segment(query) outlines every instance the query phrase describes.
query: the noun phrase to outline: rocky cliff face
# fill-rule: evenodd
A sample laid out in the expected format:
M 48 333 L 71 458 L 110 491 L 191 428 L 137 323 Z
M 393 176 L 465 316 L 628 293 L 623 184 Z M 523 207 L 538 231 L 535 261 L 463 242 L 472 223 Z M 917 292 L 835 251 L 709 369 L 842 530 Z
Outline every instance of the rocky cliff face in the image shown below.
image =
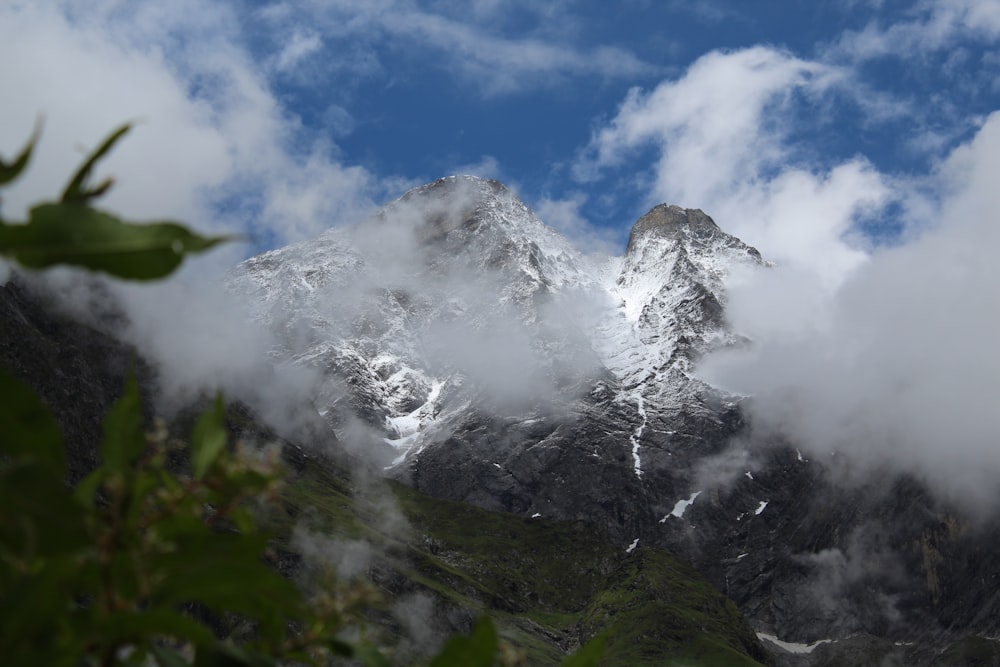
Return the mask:
M 333 229 L 314 241 L 265 253 L 238 266 L 229 283 L 234 292 L 253 300 L 257 318 L 282 335 L 276 358 L 319 370 L 315 407 L 344 441 L 367 453 L 386 473 L 433 495 L 528 516 L 583 519 L 602 528 L 625 549 L 641 543 L 668 546 L 684 555 L 739 604 L 758 629 L 798 643 L 835 638 L 846 651 L 861 633 L 902 641 L 945 642 L 957 633 L 993 635 L 1000 631 L 995 530 L 976 526 L 908 480 L 896 479 L 847 488 L 832 480 L 822 462 L 808 461 L 789 443 L 756 443 L 740 412 L 740 402 L 694 377 L 696 359 L 714 347 L 744 343 L 725 321 L 725 284 L 733 274 L 766 264 L 757 251 L 724 232 L 703 212 L 659 205 L 636 222 L 623 257 L 599 259 L 582 256 L 498 182 L 454 176 L 411 191 L 359 226 Z

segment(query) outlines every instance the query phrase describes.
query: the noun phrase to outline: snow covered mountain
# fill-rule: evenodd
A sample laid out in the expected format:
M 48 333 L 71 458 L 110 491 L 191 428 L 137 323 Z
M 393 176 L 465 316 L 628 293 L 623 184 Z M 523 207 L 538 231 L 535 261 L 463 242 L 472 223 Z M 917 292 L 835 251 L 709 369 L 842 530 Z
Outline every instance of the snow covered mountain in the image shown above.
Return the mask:
M 230 287 L 251 297 L 256 317 L 281 334 L 280 358 L 324 370 L 324 382 L 317 395 L 317 408 L 340 428 L 349 420 L 339 409 L 346 403 L 396 451 L 389 467 L 413 465 L 423 450 L 455 433 L 454 417 L 479 404 L 520 413 L 530 422 L 549 417 L 591 394 L 604 395 L 634 411 L 640 422 L 628 439 L 635 476 L 642 476 L 642 437 L 649 419 L 668 420 L 697 403 L 707 388 L 690 376 L 693 360 L 708 349 L 735 342 L 721 315 L 725 276 L 735 267 L 763 263 L 758 252 L 721 231 L 704 213 L 666 205 L 654 208 L 636 224 L 623 258 L 584 257 L 498 182 L 455 176 L 413 190 L 358 227 L 332 229 L 314 241 L 272 251 L 246 261 L 232 276 Z
M 696 359 L 711 349 L 745 342 L 725 323 L 726 281 L 767 264 L 756 250 L 727 234 L 701 211 L 659 204 L 635 223 L 623 257 L 584 257 L 497 181 L 452 176 L 412 190 L 358 226 L 334 228 L 312 241 L 268 252 L 244 262 L 230 275 L 230 288 L 252 301 L 255 317 L 279 335 L 275 359 L 316 371 L 315 407 L 341 438 L 393 475 L 432 495 L 524 515 L 585 520 L 607 532 L 629 552 L 646 543 L 669 547 L 685 555 L 742 608 L 757 629 L 793 642 L 787 664 L 798 664 L 811 641 L 838 640 L 809 648 L 828 655 L 848 655 L 862 635 L 879 636 L 881 658 L 902 650 L 894 641 L 967 633 L 1000 633 L 1000 598 L 968 582 L 999 579 L 984 551 L 1000 557 L 1000 542 L 975 535 L 960 516 L 911 480 L 895 479 L 844 490 L 819 462 L 808 461 L 789 443 L 770 443 L 750 456 L 739 397 L 728 396 L 694 377 Z

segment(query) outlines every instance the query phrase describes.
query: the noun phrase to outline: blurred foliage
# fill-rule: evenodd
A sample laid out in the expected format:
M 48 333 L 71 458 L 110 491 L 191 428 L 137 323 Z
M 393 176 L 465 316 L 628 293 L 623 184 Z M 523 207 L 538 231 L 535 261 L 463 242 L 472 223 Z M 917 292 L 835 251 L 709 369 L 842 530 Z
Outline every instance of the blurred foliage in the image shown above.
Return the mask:
M 308 596 L 274 569 L 269 537 L 260 530 L 261 514 L 275 508 L 284 475 L 277 455 L 230 446 L 222 397 L 197 419 L 188 444 L 171 440 L 162 425 L 146 428 L 136 379 L 131 375 L 122 394 L 105 418 L 99 466 L 73 488 L 66 484 L 67 471 L 61 435 L 55 420 L 35 394 L 4 369 L 0 369 L 0 653 L 4 665 L 98 666 L 125 665 L 169 667 L 353 663 L 372 667 L 391 664 L 384 650 L 364 640 L 364 612 L 378 597 L 371 585 L 318 581 L 324 594 Z M 130 128 L 126 124 L 111 134 L 74 174 L 59 201 L 34 205 L 24 223 L 0 222 L 0 254 L 33 270 L 64 263 L 134 280 L 160 279 L 172 272 L 187 254 L 205 251 L 226 237 L 202 237 L 173 222 L 136 224 L 91 207 L 91 202 L 108 191 L 113 180 L 88 185 L 93 167 Z M 432 667 L 512 665 L 518 661 L 484 617 L 469 636 L 453 636 L 431 662 Z M 0 187 L 12 182 L 27 168 L 40 133 L 37 129 L 23 150 L 10 163 L 0 158 Z M 602 646 L 594 642 L 564 663 L 576 667 L 596 665 Z
M 119 278 L 134 280 L 151 280 L 165 277 L 178 267 L 186 254 L 202 252 L 228 239 L 221 236 L 207 237 L 199 235 L 174 222 L 160 222 L 140 224 L 125 221 L 110 213 L 91 207 L 90 202 L 106 193 L 114 183 L 110 177 L 92 187 L 89 183 L 94 166 L 131 127 L 126 124 L 114 131 L 84 162 L 71 179 L 58 202 L 42 202 L 29 210 L 27 221 L 11 223 L 0 218 L 0 254 L 27 268 L 40 269 L 59 264 L 73 265 L 107 273 Z M 0 158 L 0 186 L 10 183 L 20 175 L 28 165 L 39 135 L 38 128 L 24 149 L 9 163 Z
M 255 500 L 274 498 L 282 479 L 277 457 L 239 450 L 226 452 L 225 416 L 220 399 L 199 419 L 188 446 L 169 440 L 163 427 L 144 432 L 137 384 L 133 377 L 105 419 L 100 466 L 72 489 L 63 482 L 66 472 L 53 419 L 29 390 L 5 372 L 0 373 L 0 422 L 9 426 L 0 446 L 6 456 L 0 478 L 0 652 L 8 665 L 274 665 L 279 658 L 322 665 L 331 656 L 354 656 L 355 647 L 336 636 L 370 601 L 370 595 L 353 595 L 351 606 L 305 604 L 297 588 L 266 564 L 268 539 L 256 529 Z M 173 473 L 166 463 L 173 454 L 190 454 L 190 464 Z

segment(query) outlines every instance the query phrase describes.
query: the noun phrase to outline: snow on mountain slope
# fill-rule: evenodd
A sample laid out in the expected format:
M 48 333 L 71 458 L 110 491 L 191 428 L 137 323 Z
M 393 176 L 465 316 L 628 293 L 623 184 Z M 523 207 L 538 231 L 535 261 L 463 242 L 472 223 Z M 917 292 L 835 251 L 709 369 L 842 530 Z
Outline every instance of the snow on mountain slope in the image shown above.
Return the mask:
M 747 432 L 738 401 L 692 376 L 698 357 L 715 347 L 743 343 L 724 321 L 725 287 L 743 272 L 765 264 L 757 251 L 722 231 L 702 211 L 659 205 L 635 223 L 624 256 L 600 259 L 582 256 L 498 182 L 454 176 L 412 190 L 357 226 L 333 228 L 314 240 L 249 259 L 232 272 L 229 287 L 250 299 L 256 317 L 279 336 L 275 360 L 315 370 L 314 406 L 345 443 L 367 450 L 388 474 L 432 495 L 531 517 L 589 521 L 641 557 L 643 545 L 666 546 L 682 554 L 740 606 L 759 631 L 806 645 L 832 637 L 849 650 L 847 638 L 863 633 L 921 638 L 954 626 L 990 635 L 1000 632 L 1000 600 L 983 581 L 996 581 L 997 539 L 980 540 L 957 515 L 912 480 L 880 480 L 845 490 L 819 460 L 803 457 L 790 442 L 756 443 L 752 454 L 742 448 Z
M 650 410 L 657 410 L 665 416 L 697 406 L 696 393 L 708 389 L 690 376 L 694 360 L 712 348 L 737 342 L 736 336 L 724 325 L 723 310 L 725 282 L 731 271 L 763 263 L 757 251 L 719 229 L 709 217 L 699 210 L 686 210 L 676 206 L 659 205 L 641 218 L 633 228 L 624 257 L 612 261 L 614 281 L 602 286 L 617 302 L 616 308 L 596 329 L 596 343 L 607 366 L 622 383 L 623 400 L 634 401 L 643 421 L 631 437 L 635 473 L 642 475 L 640 449 Z
M 232 275 L 229 287 L 250 297 L 256 318 L 281 335 L 275 357 L 321 370 L 316 409 L 343 430 L 345 410 L 378 429 L 394 451 L 390 465 L 398 465 L 434 440 L 448 437 L 447 418 L 459 420 L 464 406 L 485 399 L 528 414 L 552 399 L 565 403 L 587 393 L 609 372 L 615 383 L 616 400 L 632 402 L 643 423 L 650 411 L 678 410 L 684 401 L 692 359 L 712 346 L 733 342 L 720 315 L 724 281 L 730 264 L 761 262 L 757 252 L 724 233 L 704 214 L 662 205 L 637 222 L 624 257 L 601 260 L 583 256 L 566 239 L 540 221 L 518 198 L 496 181 L 454 176 L 412 190 L 358 226 L 333 228 L 315 240 L 265 253 L 244 262 Z M 640 452 L 644 426 L 640 422 L 631 437 L 636 475 L 641 474 Z

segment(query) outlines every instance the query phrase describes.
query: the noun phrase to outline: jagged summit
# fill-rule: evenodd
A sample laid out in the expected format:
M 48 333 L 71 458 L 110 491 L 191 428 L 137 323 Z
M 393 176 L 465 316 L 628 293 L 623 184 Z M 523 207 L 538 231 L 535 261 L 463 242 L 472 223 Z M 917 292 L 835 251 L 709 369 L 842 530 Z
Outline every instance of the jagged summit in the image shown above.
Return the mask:
M 548 505 L 522 487 L 503 493 L 503 476 L 495 466 L 475 473 L 483 484 L 468 491 L 429 474 L 444 455 L 471 467 L 481 465 L 485 448 L 493 459 L 518 459 L 535 446 L 536 435 L 559 427 L 546 413 L 581 416 L 595 410 L 619 415 L 602 432 L 607 445 L 588 450 L 587 456 L 631 461 L 621 472 L 635 479 L 664 474 L 672 446 L 656 433 L 670 430 L 683 412 L 715 420 L 710 389 L 690 376 L 694 361 L 703 353 L 734 340 L 722 315 L 726 275 L 734 265 L 760 262 L 757 252 L 721 230 L 704 213 L 662 205 L 638 221 L 625 256 L 602 260 L 582 255 L 498 180 L 453 175 L 410 190 L 359 225 L 331 229 L 316 240 L 249 259 L 234 271 L 230 285 L 254 299 L 259 317 L 281 333 L 282 349 L 275 355 L 318 370 L 324 379 L 316 407 L 337 429 L 345 422 L 344 409 L 371 425 L 391 449 L 390 466 L 422 476 L 421 488 L 462 500 L 473 492 L 478 504 L 517 512 L 524 506 L 567 515 L 571 503 Z M 484 403 L 503 403 L 509 422 L 499 432 L 494 415 L 482 416 Z M 524 433 L 509 433 L 510 424 L 532 424 Z M 458 439 L 466 444 L 458 450 L 446 444 Z M 499 473 L 493 484 L 482 481 Z
M 430 183 L 412 188 L 396 200 L 383 207 L 376 215 L 362 223 L 361 228 L 391 222 L 400 222 L 417 224 L 422 241 L 431 242 L 459 228 L 477 223 L 477 212 L 491 203 L 518 200 L 508 188 L 499 181 L 467 175 L 455 175 L 437 179 Z
M 715 222 L 700 209 L 685 209 L 673 204 L 661 203 L 642 216 L 634 225 L 630 233 L 629 242 L 629 247 L 633 246 L 639 236 L 651 233 L 655 233 L 664 237 L 677 239 L 683 236 L 694 236 L 698 237 L 710 235 L 720 230 Z
M 761 260 L 760 252 L 736 238 L 722 231 L 712 218 L 699 209 L 687 209 L 674 205 L 662 203 L 654 207 L 637 221 L 631 230 L 626 253 L 633 250 L 641 238 L 653 235 L 664 239 L 683 242 L 688 246 L 693 246 L 704 249 L 718 246 L 720 241 L 726 247 L 744 251 L 757 261 Z
M 455 174 L 439 178 L 426 184 L 412 188 L 398 199 L 403 200 L 424 194 L 433 193 L 443 196 L 464 189 L 474 189 L 484 196 L 495 195 L 510 192 L 509 188 L 499 180 L 466 174 Z

